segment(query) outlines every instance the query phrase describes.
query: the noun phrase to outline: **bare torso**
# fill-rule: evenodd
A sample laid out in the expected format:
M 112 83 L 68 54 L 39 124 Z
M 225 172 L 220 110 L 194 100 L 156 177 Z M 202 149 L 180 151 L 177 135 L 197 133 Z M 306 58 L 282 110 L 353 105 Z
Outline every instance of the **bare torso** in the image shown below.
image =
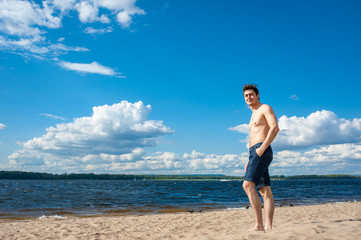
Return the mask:
M 249 125 L 250 133 L 250 137 L 249 146 L 251 147 L 256 144 L 265 140 L 270 129 L 270 128 L 266 119 L 264 115 L 264 109 L 265 105 L 261 105 L 257 110 L 253 111 L 251 119 Z

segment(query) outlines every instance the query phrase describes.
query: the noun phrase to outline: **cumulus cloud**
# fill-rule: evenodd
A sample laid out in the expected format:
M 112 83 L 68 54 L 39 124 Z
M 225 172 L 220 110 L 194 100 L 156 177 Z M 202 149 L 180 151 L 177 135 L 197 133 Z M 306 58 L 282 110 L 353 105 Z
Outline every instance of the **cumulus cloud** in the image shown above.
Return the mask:
M 236 131 L 240 133 L 247 134 L 250 132 L 249 128 L 249 124 L 239 124 L 241 125 L 236 125 L 238 126 L 227 128 L 232 131 Z
M 84 164 L 96 160 L 105 161 L 123 161 L 131 159 L 132 156 L 137 156 L 141 155 L 140 149 L 149 146 L 156 146 L 156 137 L 162 135 L 169 134 L 173 131 L 164 125 L 162 121 L 148 120 L 147 117 L 151 110 L 151 105 L 145 106 L 142 102 L 130 103 L 125 101 L 116 104 L 93 107 L 93 116 L 76 118 L 71 122 L 58 124 L 54 127 L 50 127 L 46 129 L 46 134 L 40 137 L 34 138 L 24 143 L 21 143 L 22 148 L 8 157 L 12 163 L 38 165 L 56 166 L 60 168 L 64 166 L 68 167 L 75 166 L 80 163 Z M 120 155 L 117 157 L 112 155 Z
M 76 47 L 65 47 L 67 52 L 57 51 L 52 42 L 46 38 L 47 31 L 51 29 L 58 29 L 62 27 L 63 18 L 77 12 L 79 21 L 84 24 L 96 22 L 104 24 L 110 24 L 113 18 L 122 28 L 128 28 L 132 22 L 133 16 L 145 14 L 144 10 L 140 9 L 139 7 L 135 6 L 136 0 L 94 0 L 90 1 L 84 0 L 44 0 L 38 3 L 28 0 L 0 0 L 0 48 L 12 51 L 18 51 L 22 54 L 39 58 L 45 56 L 62 54 L 79 49 Z M 103 13 L 100 16 L 99 12 Z
M 52 0 L 47 2 L 51 3 L 52 7 L 59 10 L 63 14 L 65 12 L 70 11 L 68 10 L 73 9 L 77 1 L 78 0 Z
M 127 172 L 138 173 L 136 172 L 152 173 L 156 172 L 159 173 L 163 173 L 176 172 L 184 170 L 185 163 L 180 156 L 174 153 L 168 152 L 157 152 L 150 155 L 145 155 L 140 158 L 134 159 L 134 161 L 130 161 L 125 163 L 117 163 L 110 166 L 113 171 Z
M 325 145 L 349 143 L 356 143 L 361 141 L 361 118 L 357 118 L 350 120 L 339 118 L 334 112 L 323 110 L 312 113 L 306 117 L 288 117 L 284 115 L 279 118 L 279 125 L 280 131 L 272 145 L 276 150 L 293 149 L 304 149 L 319 145 Z M 247 134 L 249 133 L 248 124 L 242 124 L 228 129 Z
M 92 73 L 110 76 L 114 76 L 123 77 L 125 76 L 121 76 L 120 73 L 115 72 L 114 70 L 110 68 L 99 64 L 100 63 L 95 62 L 89 63 L 91 64 L 79 63 L 74 63 L 62 61 L 58 64 L 62 67 L 68 70 L 71 70 L 76 71 L 82 73 Z
M 211 154 L 200 153 L 194 150 L 190 154 L 186 153 L 183 156 L 184 160 L 185 160 L 190 171 L 201 173 L 211 173 L 216 174 L 216 173 L 220 174 L 225 173 L 233 175 L 239 175 L 243 170 L 244 166 L 248 160 L 248 153 L 236 154 L 227 154 L 223 155 Z
M 7 128 L 5 127 L 7 126 L 1 123 L 0 124 L 0 130 L 3 129 Z
M 124 101 L 110 106 L 106 105 L 94 107 L 92 116 L 76 118 L 72 122 L 58 124 L 54 127 L 47 128 L 44 135 L 30 140 L 21 144 L 22 148 L 10 155 L 8 164 L 0 165 L 0 169 L 38 171 L 60 173 L 92 172 L 97 173 L 188 174 L 222 174 L 244 176 L 244 166 L 248 160 L 248 151 L 240 154 L 216 154 L 199 152 L 195 150 L 181 154 L 170 152 L 158 152 L 147 154 L 143 149 L 148 146 L 155 146 L 157 137 L 172 133 L 171 129 L 164 125 L 162 121 L 148 120 L 148 116 L 151 110 L 151 106 L 145 106 L 142 102 L 132 103 Z M 287 140 L 277 143 L 286 145 L 288 150 L 282 150 L 280 146 L 276 147 L 279 151 L 274 151 L 274 158 L 270 170 L 270 175 L 325 174 L 339 173 L 352 174 L 358 174 L 361 166 L 361 143 L 359 139 L 360 119 L 347 120 L 337 117 L 334 113 L 327 111 L 318 111 L 306 117 L 291 117 L 281 116 L 280 121 L 281 129 L 287 132 L 290 126 L 303 125 L 305 133 L 299 130 L 282 135 Z M 312 133 L 315 129 L 323 136 L 309 141 L 314 141 L 314 148 L 304 151 L 292 149 L 293 143 L 288 137 L 305 134 L 310 137 L 316 138 Z M 328 134 L 342 138 L 350 143 L 335 143 L 336 141 L 327 144 L 325 139 L 330 138 Z M 249 125 L 245 124 L 232 130 L 245 133 Z M 324 136 L 322 131 L 328 128 L 336 128 Z M 302 141 L 298 140 L 299 146 L 310 146 Z M 322 127 L 323 122 L 331 122 L 328 126 Z M 319 125 L 313 126 L 319 121 Z
M 359 174 L 359 170 L 361 167 L 361 143 L 348 143 L 346 144 L 338 144 L 319 147 L 302 153 L 302 152 L 286 150 L 278 152 L 274 155 L 274 160 L 271 166 L 271 170 L 272 174 L 282 175 L 299 175 L 322 174 L 344 173 L 345 174 Z
M 130 103 L 125 101 L 116 104 L 93 107 L 93 115 L 86 117 L 76 118 L 68 123 L 62 123 L 46 129 L 46 134 L 19 144 L 23 147 L 9 156 L 9 162 L 0 168 L 10 170 L 21 169 L 30 171 L 63 172 L 85 172 L 108 173 L 158 173 L 162 174 L 197 173 L 215 173 L 240 174 L 248 158 L 246 153 L 238 155 L 234 154 L 221 155 L 201 153 L 194 150 L 190 153 L 179 154 L 171 152 L 157 152 L 146 155 L 144 148 L 150 146 L 155 146 L 157 137 L 174 132 L 170 128 L 164 125 L 162 121 L 149 120 L 148 116 L 151 110 L 151 105 L 145 106 L 142 102 Z M 43 114 L 50 117 L 55 115 Z
M 106 153 L 96 154 L 88 154 L 84 156 L 62 156 L 53 154 L 43 153 L 41 158 L 34 155 L 25 159 L 14 156 L 9 157 L 9 163 L 5 166 L 0 166 L 3 169 L 25 169 L 29 171 L 64 172 L 83 172 L 106 173 L 136 173 L 179 174 L 216 174 L 239 175 L 244 174 L 243 168 L 248 159 L 248 153 L 236 154 L 229 154 L 221 155 L 200 153 L 194 150 L 190 153 L 185 153 L 181 155 L 171 152 L 157 152 L 147 155 L 142 148 L 135 148 L 128 153 L 120 154 L 110 154 Z
M 340 118 L 334 113 L 330 111 L 322 110 L 311 114 L 305 118 L 306 117 L 298 117 L 294 116 L 289 118 L 285 116 L 280 117 L 279 120 L 280 131 L 276 139 L 274 146 L 280 149 L 295 148 L 306 148 L 318 145 L 324 145 L 348 143 L 355 143 L 361 141 L 361 118 L 355 118 L 351 120 Z
M 43 155 L 42 159 L 35 156 L 25 161 L 11 158 L 6 166 L 0 166 L 2 169 L 13 170 L 24 169 L 29 171 L 64 172 L 124 173 L 161 174 L 223 174 L 237 176 L 245 176 L 244 166 L 248 160 L 248 153 L 234 154 L 226 154 L 222 155 L 201 153 L 194 150 L 190 153 L 178 154 L 171 152 L 157 152 L 147 155 L 142 148 L 135 148 L 128 153 L 122 154 L 109 154 L 105 153 L 97 154 L 90 154 L 83 156 L 58 156 L 53 154 Z M 361 144 L 336 144 L 338 145 L 323 146 L 309 151 L 303 152 L 293 151 L 287 150 L 276 152 L 270 170 L 270 175 L 332 174 L 334 173 L 355 174 L 359 174 L 359 170 L 361 166 Z
M 99 9 L 95 6 L 90 3 L 91 2 L 81 1 L 75 5 L 75 7 L 78 11 L 79 15 L 79 20 L 84 23 L 87 23 L 99 21 L 103 23 L 109 23 L 110 21 L 108 17 L 106 15 L 98 16 Z
M 134 15 L 144 15 L 145 11 L 136 6 L 135 5 L 136 0 L 125 0 L 121 1 L 115 0 L 100 0 L 96 2 L 98 6 L 111 10 L 116 13 L 116 18 L 118 23 L 123 27 L 129 27 L 130 24 Z

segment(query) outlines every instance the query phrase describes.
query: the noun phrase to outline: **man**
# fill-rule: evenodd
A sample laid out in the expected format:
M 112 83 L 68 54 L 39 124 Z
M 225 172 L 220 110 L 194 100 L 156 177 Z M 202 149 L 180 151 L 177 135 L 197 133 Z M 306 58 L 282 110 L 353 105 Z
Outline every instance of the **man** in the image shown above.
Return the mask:
M 270 185 L 270 178 L 268 169 L 273 157 L 272 149 L 270 145 L 275 138 L 279 130 L 278 126 L 277 119 L 271 107 L 260 102 L 259 93 L 256 85 L 252 84 L 248 84 L 243 86 L 243 93 L 245 101 L 252 111 L 251 119 L 249 124 L 250 134 L 250 139 L 249 143 L 250 149 L 250 153 L 249 160 L 244 168 L 246 172 L 243 187 L 249 199 L 255 218 L 255 226 L 248 231 L 268 231 L 272 229 L 272 225 L 274 210 L 274 200 Z M 260 193 L 264 201 L 265 219 L 265 225 L 263 225 L 261 201 L 256 191 L 256 187 Z

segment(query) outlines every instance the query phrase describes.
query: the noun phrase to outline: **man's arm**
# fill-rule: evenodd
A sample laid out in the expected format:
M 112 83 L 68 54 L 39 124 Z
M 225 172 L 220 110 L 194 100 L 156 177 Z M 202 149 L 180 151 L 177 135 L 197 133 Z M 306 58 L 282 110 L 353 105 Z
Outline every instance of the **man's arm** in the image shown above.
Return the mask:
M 279 131 L 279 129 L 277 119 L 272 108 L 270 106 L 266 105 L 265 106 L 264 112 L 264 116 L 266 119 L 267 123 L 269 126 L 269 130 L 265 139 L 263 143 L 260 147 L 256 149 L 256 153 L 260 156 L 262 156 L 264 152 L 271 143 L 272 143 L 276 136 Z

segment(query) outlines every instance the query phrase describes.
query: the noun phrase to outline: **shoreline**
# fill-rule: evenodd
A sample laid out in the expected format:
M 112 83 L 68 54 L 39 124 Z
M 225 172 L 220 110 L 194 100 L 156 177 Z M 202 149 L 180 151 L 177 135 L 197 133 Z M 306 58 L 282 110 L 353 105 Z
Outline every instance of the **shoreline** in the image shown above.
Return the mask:
M 274 223 L 273 230 L 269 232 L 246 232 L 253 224 L 253 214 L 251 209 L 222 210 L 188 213 L 173 213 L 146 215 L 109 216 L 83 217 L 70 217 L 66 218 L 48 217 L 24 220 L 8 220 L 0 219 L 1 226 L 0 239 L 103 239 L 206 239 L 223 240 L 238 239 L 332 239 L 361 239 L 361 202 L 347 202 L 343 203 L 331 203 L 318 205 L 287 207 L 279 207 L 275 209 Z
M 86 218 L 107 217 L 133 216 L 156 215 L 179 213 L 192 213 L 203 212 L 222 211 L 245 210 L 251 208 L 249 204 L 240 203 L 239 206 L 225 207 L 224 205 L 219 207 L 199 206 L 192 205 L 192 206 L 183 205 L 179 206 L 159 206 L 151 208 L 129 208 L 125 209 L 120 207 L 119 208 L 99 209 L 86 209 L 80 210 L 48 208 L 49 209 L 25 209 L 7 210 L 2 212 L 0 211 L 0 220 L 32 220 L 42 218 L 52 218 L 52 217 L 64 219 L 69 218 Z M 285 200 L 275 200 L 275 209 L 286 207 L 296 207 L 321 205 L 330 204 L 361 203 L 361 200 L 343 200 L 339 201 L 336 199 L 330 199 L 333 201 L 319 202 L 296 202 L 281 204 L 279 202 L 285 203 Z M 36 211 L 39 214 L 35 214 Z

